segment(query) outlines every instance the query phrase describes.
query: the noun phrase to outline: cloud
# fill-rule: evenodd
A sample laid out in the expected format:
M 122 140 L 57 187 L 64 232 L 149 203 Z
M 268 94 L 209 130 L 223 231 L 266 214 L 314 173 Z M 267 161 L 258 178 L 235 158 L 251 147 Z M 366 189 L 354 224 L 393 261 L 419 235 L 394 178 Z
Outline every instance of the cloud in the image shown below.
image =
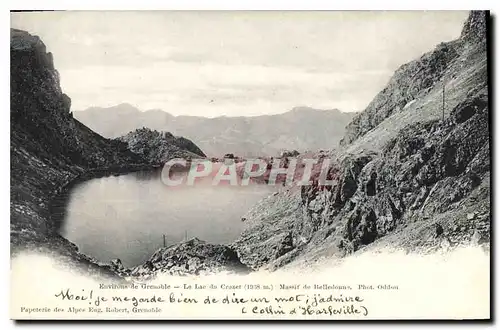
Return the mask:
M 332 108 L 339 108 L 346 111 L 362 110 L 383 87 L 397 67 L 419 56 L 440 42 L 457 38 L 467 12 L 161 12 L 68 12 L 12 13 L 12 27 L 25 29 L 40 36 L 54 56 L 56 66 L 60 72 L 63 90 L 72 98 L 73 109 L 79 110 L 92 106 L 110 106 L 125 102 L 135 104 L 141 109 L 160 108 L 175 114 L 206 115 L 247 115 L 284 112 L 297 105 Z
M 175 114 L 187 113 L 193 115 L 251 115 L 263 111 L 263 105 L 268 113 L 279 113 L 284 112 L 297 105 L 305 105 L 335 108 L 342 104 L 345 111 L 359 110 L 367 99 L 358 100 L 360 87 L 365 91 L 369 91 L 371 98 L 392 73 L 388 71 L 346 72 L 330 72 L 312 71 L 295 67 L 271 67 L 259 65 L 229 65 L 214 63 L 204 63 L 152 62 L 150 66 L 139 67 L 117 66 L 89 66 L 79 69 L 61 70 L 61 83 L 65 92 L 72 97 L 74 109 L 80 110 L 90 106 L 109 106 L 124 102 L 136 104 L 143 110 L 154 108 L 160 108 Z M 100 91 L 99 95 L 89 98 L 96 91 Z

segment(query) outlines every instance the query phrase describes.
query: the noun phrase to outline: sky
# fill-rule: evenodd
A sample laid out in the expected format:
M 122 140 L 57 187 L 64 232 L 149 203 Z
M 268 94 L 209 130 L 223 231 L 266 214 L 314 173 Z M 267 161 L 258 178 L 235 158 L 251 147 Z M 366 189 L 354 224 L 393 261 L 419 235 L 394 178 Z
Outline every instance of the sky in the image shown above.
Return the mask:
M 55 67 L 60 72 L 62 89 L 72 100 L 72 111 L 84 110 L 89 107 L 108 107 L 122 103 L 130 103 L 141 110 L 160 109 L 175 115 L 218 116 L 248 116 L 283 113 L 297 106 L 307 106 L 320 109 L 339 109 L 343 111 L 362 111 L 385 85 L 399 66 L 421 56 L 441 42 L 457 39 L 468 13 L 463 11 L 367 12 L 314 11 L 310 12 L 278 11 L 213 11 L 209 12 L 195 11 L 69 11 L 61 12 L 11 13 L 11 27 L 25 30 L 40 37 L 54 57 Z

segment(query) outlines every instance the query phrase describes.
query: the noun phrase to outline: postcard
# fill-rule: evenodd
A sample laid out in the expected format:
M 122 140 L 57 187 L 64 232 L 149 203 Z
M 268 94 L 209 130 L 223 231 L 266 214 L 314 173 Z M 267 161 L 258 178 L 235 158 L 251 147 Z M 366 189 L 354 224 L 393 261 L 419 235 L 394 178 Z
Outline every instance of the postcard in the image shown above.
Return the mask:
M 10 318 L 17 320 L 489 320 L 491 316 L 490 286 L 491 158 L 489 11 L 21 11 L 11 13 L 10 46 Z

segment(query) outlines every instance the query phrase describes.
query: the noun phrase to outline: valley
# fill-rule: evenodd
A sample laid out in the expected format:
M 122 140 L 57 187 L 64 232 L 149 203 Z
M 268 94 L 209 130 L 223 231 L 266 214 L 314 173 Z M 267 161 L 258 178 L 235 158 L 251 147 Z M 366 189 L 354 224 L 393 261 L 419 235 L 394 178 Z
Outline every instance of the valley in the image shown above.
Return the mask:
M 474 243 L 489 251 L 491 218 L 491 142 L 490 93 L 486 12 L 472 11 L 469 16 L 458 39 L 440 45 L 396 70 L 386 87 L 378 93 L 364 111 L 348 114 L 335 110 L 321 111 L 302 107 L 271 118 L 178 118 L 161 112 L 162 119 L 143 119 L 153 114 L 124 104 L 98 113 L 121 119 L 119 125 L 110 125 L 111 119 L 98 118 L 97 109 L 71 112 L 71 99 L 62 92 L 52 56 L 40 38 L 25 31 L 11 29 L 11 144 L 11 252 L 13 256 L 26 251 L 35 251 L 56 257 L 66 267 L 77 269 L 93 277 L 126 281 L 155 279 L 159 274 L 196 275 L 227 271 L 244 274 L 259 270 L 273 271 L 301 266 L 327 259 L 339 259 L 386 246 L 424 254 Z M 61 232 L 67 210 L 64 206 L 54 212 L 53 202 L 66 195 L 74 185 L 95 183 L 92 195 L 98 197 L 104 182 L 117 182 L 135 176 L 132 190 L 116 186 L 110 195 L 129 194 L 124 200 L 137 200 L 133 193 L 148 197 L 139 215 L 129 212 L 135 220 L 146 221 L 151 218 L 161 218 L 168 210 L 152 216 L 144 216 L 162 202 L 147 194 L 160 186 L 144 185 L 144 172 L 150 173 L 173 158 L 221 157 L 231 153 L 241 157 L 275 157 L 285 150 L 297 150 L 299 158 L 331 159 L 332 169 L 327 173 L 337 183 L 327 190 L 314 183 L 301 189 L 289 187 L 259 195 L 250 204 L 242 206 L 227 196 L 221 198 L 232 205 L 221 204 L 219 215 L 208 216 L 200 207 L 198 217 L 227 218 L 242 227 L 221 241 L 209 235 L 212 224 L 193 237 L 179 238 L 167 246 L 149 246 L 135 260 L 125 263 L 105 252 L 97 259 Z M 349 313 L 353 311 L 326 311 L 305 309 L 303 313 Z M 138 233 L 139 229 L 124 222 L 114 226 Z M 195 203 L 202 206 L 214 192 L 209 190 Z M 167 198 L 179 205 L 190 198 L 174 200 L 179 194 Z M 86 231 L 77 228 L 66 232 L 78 235 Z M 96 242 L 90 242 L 87 249 L 98 246 Z M 118 221 L 125 216 L 108 216 Z M 243 214 L 224 211 L 231 208 Z M 98 232 L 84 235 L 99 237 Z M 160 235 L 165 228 L 153 234 Z

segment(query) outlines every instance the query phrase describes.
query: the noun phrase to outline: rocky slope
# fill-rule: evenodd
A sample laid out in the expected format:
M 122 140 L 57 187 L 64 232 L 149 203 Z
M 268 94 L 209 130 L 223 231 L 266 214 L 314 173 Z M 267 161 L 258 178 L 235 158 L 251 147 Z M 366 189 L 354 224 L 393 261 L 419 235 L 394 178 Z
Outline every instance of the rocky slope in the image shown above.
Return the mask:
M 43 213 L 36 209 L 47 207 L 47 201 L 32 200 L 39 195 L 42 199 L 47 191 L 53 192 L 72 179 L 89 169 L 142 163 L 142 159 L 128 150 L 126 144 L 118 141 L 110 141 L 103 138 L 72 118 L 70 111 L 70 98 L 61 92 L 58 74 L 53 65 L 51 53 L 46 53 L 45 46 L 38 37 L 31 35 L 24 31 L 12 30 L 11 36 L 11 199 L 13 232 L 25 239 L 53 230 L 49 222 L 29 215 Z
M 454 41 L 439 44 L 436 48 L 413 61 L 403 65 L 397 70 L 387 85 L 373 100 L 364 111 L 359 113 L 346 128 L 346 133 L 340 144 L 346 148 L 348 152 L 363 148 L 372 149 L 379 149 L 401 129 L 408 124 L 442 118 L 443 94 L 443 85 L 445 97 L 444 112 L 445 118 L 460 103 L 469 98 L 479 94 L 486 88 L 487 76 L 486 33 L 485 16 L 480 12 L 473 12 L 465 24 L 460 38 Z
M 306 107 L 297 107 L 288 112 L 281 114 L 250 117 L 224 117 L 210 118 L 191 116 L 174 116 L 162 110 L 154 110 L 142 111 L 128 104 L 122 104 L 109 108 L 90 108 L 86 110 L 74 112 L 75 117 L 97 132 L 109 138 L 115 138 L 137 128 L 146 127 L 187 137 L 196 143 L 208 156 L 219 157 L 227 153 L 232 153 L 243 157 L 262 156 L 277 156 L 283 150 L 291 150 L 295 149 L 301 151 L 309 150 L 330 149 L 336 146 L 345 131 L 345 126 L 353 117 L 355 113 L 346 113 L 336 110 L 319 110 Z M 118 116 L 121 121 L 115 121 Z
M 238 241 L 233 244 L 243 262 L 253 268 L 268 267 L 272 269 L 291 263 L 306 263 L 322 257 L 341 256 L 374 246 L 401 247 L 412 250 L 428 251 L 443 245 L 452 246 L 472 242 L 489 246 L 490 214 L 490 151 L 486 37 L 486 17 L 484 12 L 471 12 L 459 39 L 439 46 L 434 50 L 398 69 L 384 90 L 379 93 L 364 112 L 360 113 L 347 128 L 347 132 L 341 143 L 342 148 L 333 156 L 335 160 L 331 173 L 339 183 L 331 187 L 312 186 L 302 192 L 293 188 L 269 198 L 258 205 L 245 216 L 248 226 Z M 445 115 L 442 119 L 442 85 L 445 84 Z
M 142 280 L 152 279 L 161 274 L 175 275 L 179 276 L 211 274 L 220 272 L 243 273 L 247 273 L 252 270 L 241 263 L 235 250 L 223 245 L 211 244 L 196 238 L 193 238 L 184 242 L 157 250 L 145 263 L 136 267 L 128 269 L 122 266 L 120 260 L 114 260 L 112 264 L 117 273 L 124 277 L 134 278 Z
M 192 141 L 182 137 L 176 137 L 168 132 L 160 132 L 146 128 L 142 128 L 128 133 L 117 140 L 127 143 L 129 149 L 135 153 L 140 155 L 149 162 L 153 164 L 163 164 L 169 160 L 175 158 L 184 158 L 188 157 L 193 158 L 205 158 L 205 155 L 202 150 L 195 145 Z
M 14 255 L 23 250 L 40 251 L 47 253 L 55 253 L 63 259 L 66 267 L 78 266 L 91 272 L 113 274 L 108 267 L 102 267 L 94 260 L 78 253 L 76 246 L 60 236 L 58 232 L 60 224 L 51 217 L 50 202 L 73 182 L 111 173 L 125 172 L 152 167 L 152 160 L 130 150 L 128 144 L 119 140 L 112 140 L 104 138 L 74 119 L 70 111 L 71 99 L 61 91 L 58 73 L 55 69 L 51 52 L 47 54 L 46 47 L 39 38 L 24 31 L 11 29 L 10 53 L 11 57 L 11 117 L 10 170 L 11 177 L 10 210 L 11 248 Z M 167 141 L 175 141 L 175 149 L 177 153 L 184 151 L 189 154 L 184 148 L 199 151 L 196 146 L 184 139 L 170 137 Z

